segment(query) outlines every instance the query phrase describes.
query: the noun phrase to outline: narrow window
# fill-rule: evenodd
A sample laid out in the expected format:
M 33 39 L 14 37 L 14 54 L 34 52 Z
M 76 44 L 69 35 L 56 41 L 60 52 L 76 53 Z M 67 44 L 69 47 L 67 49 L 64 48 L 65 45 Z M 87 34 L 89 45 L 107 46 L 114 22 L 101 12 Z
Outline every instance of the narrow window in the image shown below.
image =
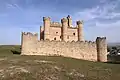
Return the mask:
M 56 40 L 56 37 L 53 39 Z
M 60 38 L 61 40 L 61 35 Z
M 72 34 L 75 36 L 75 33 Z

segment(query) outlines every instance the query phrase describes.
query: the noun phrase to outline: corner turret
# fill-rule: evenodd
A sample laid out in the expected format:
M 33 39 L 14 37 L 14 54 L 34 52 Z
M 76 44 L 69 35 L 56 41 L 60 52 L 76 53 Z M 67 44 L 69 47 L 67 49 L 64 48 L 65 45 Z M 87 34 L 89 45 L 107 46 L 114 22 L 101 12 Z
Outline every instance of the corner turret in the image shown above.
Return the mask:
M 67 41 L 67 33 L 68 21 L 66 18 L 62 18 L 64 19 L 61 19 L 62 27 L 61 33 L 62 35 L 62 39 L 63 41 Z
M 107 60 L 107 46 L 106 37 L 97 37 L 96 41 L 97 51 L 97 60 L 100 62 L 106 62 Z
M 72 17 L 71 19 L 70 15 L 67 16 L 68 22 L 68 27 L 72 27 Z
M 43 19 L 44 25 L 43 23 L 44 27 L 44 40 L 49 39 L 50 35 L 50 30 L 49 32 L 50 27 L 50 23 L 51 23 L 50 17 L 43 17 Z
M 83 30 L 83 21 L 80 21 L 80 20 L 76 22 L 78 27 L 78 41 L 84 41 Z

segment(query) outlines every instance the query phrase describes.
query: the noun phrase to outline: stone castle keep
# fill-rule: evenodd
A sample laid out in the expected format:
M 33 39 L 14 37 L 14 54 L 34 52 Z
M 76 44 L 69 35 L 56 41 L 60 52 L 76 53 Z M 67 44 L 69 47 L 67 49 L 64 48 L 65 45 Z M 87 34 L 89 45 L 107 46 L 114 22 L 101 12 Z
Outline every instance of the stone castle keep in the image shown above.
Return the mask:
M 107 61 L 107 46 L 106 37 L 98 37 L 97 36 L 96 41 L 92 42 L 93 41 L 86 41 L 84 40 L 83 27 L 83 21 L 77 21 L 76 23 L 76 27 L 73 27 L 72 24 L 72 20 L 70 16 L 68 14 L 68 17 L 64 18 L 61 19 L 61 23 L 57 22 L 51 22 L 51 21 L 50 17 L 43 17 L 43 26 L 40 27 L 40 40 L 38 40 L 38 35 L 37 33 L 35 34 L 28 32 L 27 33 L 23 32 L 22 33 L 21 48 L 22 46 L 21 55 L 43 55 L 52 56 L 56 55 L 59 56 L 70 57 L 80 59 L 92 61 L 96 61 L 105 62 Z
M 41 39 L 46 40 L 46 39 L 51 40 L 56 40 L 59 41 L 57 40 L 63 41 L 61 40 L 66 41 L 84 41 L 83 32 L 82 33 L 83 29 L 83 23 L 84 22 L 80 21 L 75 22 L 77 23 L 77 27 L 72 27 L 72 20 L 70 16 L 68 14 L 68 17 L 66 18 L 61 19 L 61 23 L 57 22 L 51 22 L 51 21 L 49 17 L 45 17 L 43 18 L 44 24 L 44 26 L 40 28 L 40 35 Z

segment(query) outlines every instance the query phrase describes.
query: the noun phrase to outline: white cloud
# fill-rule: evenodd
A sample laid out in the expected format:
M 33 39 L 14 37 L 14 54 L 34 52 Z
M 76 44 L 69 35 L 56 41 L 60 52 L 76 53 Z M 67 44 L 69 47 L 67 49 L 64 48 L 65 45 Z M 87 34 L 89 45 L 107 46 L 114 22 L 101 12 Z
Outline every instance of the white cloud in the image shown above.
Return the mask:
M 12 4 L 6 4 L 6 7 L 9 8 L 14 8 L 16 7 Z
M 21 11 L 23 10 L 18 4 L 6 3 L 6 7 L 9 9 L 17 9 Z
M 76 19 L 80 18 L 79 17 L 84 20 L 87 21 L 92 20 L 98 18 L 108 19 L 109 18 L 113 18 L 117 16 L 120 16 L 120 13 L 116 12 L 115 13 L 115 9 L 118 5 L 118 2 L 110 2 L 112 3 L 107 3 L 103 5 L 99 5 L 95 7 L 91 8 L 88 8 L 78 12 L 74 14 L 75 18 Z
M 120 27 L 120 20 L 115 21 L 117 22 L 111 20 L 114 20 L 116 18 L 120 18 L 120 11 L 116 11 L 116 9 L 119 5 L 120 4 L 120 0 L 116 0 L 111 2 L 107 2 L 108 0 L 107 1 L 105 0 L 101 3 L 105 3 L 104 4 L 96 6 L 96 7 L 85 9 L 76 13 L 75 13 L 73 17 L 74 21 L 81 19 L 84 20 L 85 24 L 84 27 L 85 25 L 84 31 L 85 29 L 85 35 L 86 39 L 91 40 L 95 39 L 95 37 L 100 36 L 106 36 L 109 42 L 120 42 L 120 35 L 118 35 L 120 29 L 119 25 Z
M 104 23 L 96 22 L 96 27 L 101 28 L 110 28 L 110 27 L 114 28 L 118 28 L 120 25 L 120 20 L 117 21 L 113 23 Z
M 14 4 L 14 6 L 18 9 L 22 11 L 23 10 L 18 4 Z

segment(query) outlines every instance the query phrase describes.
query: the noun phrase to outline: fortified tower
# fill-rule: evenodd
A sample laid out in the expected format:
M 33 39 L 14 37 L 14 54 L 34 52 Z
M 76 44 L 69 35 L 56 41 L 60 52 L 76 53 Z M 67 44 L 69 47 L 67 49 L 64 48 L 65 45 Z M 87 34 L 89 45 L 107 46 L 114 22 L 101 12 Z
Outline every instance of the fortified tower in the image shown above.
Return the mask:
M 64 19 L 61 19 L 62 27 L 61 33 L 62 32 L 61 34 L 62 38 L 63 41 L 67 41 L 67 33 L 68 21 L 66 18 L 62 18 Z
M 97 37 L 96 39 L 97 53 L 97 60 L 100 62 L 106 62 L 107 60 L 107 46 L 106 37 Z
M 49 31 L 50 27 L 50 17 L 43 17 L 43 21 L 44 31 L 44 40 L 51 38 L 50 37 L 50 29 Z
M 72 20 L 69 14 L 67 18 L 68 20 L 68 27 L 72 27 Z
M 78 31 L 78 41 L 84 41 L 83 32 L 83 21 L 77 21 Z
M 73 27 L 72 24 L 72 20 L 69 14 L 68 16 L 61 19 L 61 23 L 57 22 L 51 22 L 51 21 L 50 17 L 43 17 L 43 27 L 40 27 L 40 40 L 44 39 L 43 40 L 49 39 L 47 40 L 58 40 L 63 41 L 61 40 L 66 41 L 84 41 L 84 38 L 83 33 L 84 35 L 83 30 L 83 21 L 77 21 L 76 24 L 77 22 L 76 26 Z

